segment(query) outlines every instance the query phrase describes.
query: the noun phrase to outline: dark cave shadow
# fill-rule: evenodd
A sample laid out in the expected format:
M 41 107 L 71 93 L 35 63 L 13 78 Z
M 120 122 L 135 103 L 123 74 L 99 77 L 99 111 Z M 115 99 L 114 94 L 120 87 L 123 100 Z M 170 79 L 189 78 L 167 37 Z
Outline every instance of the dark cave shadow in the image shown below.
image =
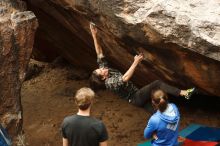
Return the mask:
M 169 101 L 175 103 L 177 106 L 192 109 L 199 109 L 208 112 L 220 112 L 220 97 L 214 96 L 210 96 L 199 94 L 195 94 L 197 95 L 194 95 L 188 100 L 183 97 L 174 97 L 170 96 Z

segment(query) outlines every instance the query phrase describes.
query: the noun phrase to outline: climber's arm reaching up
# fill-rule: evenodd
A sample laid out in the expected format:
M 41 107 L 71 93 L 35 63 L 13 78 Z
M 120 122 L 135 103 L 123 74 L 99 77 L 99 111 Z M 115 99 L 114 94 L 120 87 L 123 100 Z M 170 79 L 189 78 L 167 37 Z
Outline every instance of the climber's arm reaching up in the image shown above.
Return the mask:
M 90 23 L 90 28 L 94 42 L 96 53 L 98 58 L 100 58 L 104 57 L 102 48 L 99 43 L 97 39 L 97 29 L 94 23 Z
M 123 76 L 122 78 L 123 82 L 125 82 L 129 81 L 132 76 L 133 75 L 135 70 L 137 66 L 143 59 L 143 54 L 138 54 L 140 55 L 136 55 L 134 58 L 134 61 L 130 67 L 127 71 Z

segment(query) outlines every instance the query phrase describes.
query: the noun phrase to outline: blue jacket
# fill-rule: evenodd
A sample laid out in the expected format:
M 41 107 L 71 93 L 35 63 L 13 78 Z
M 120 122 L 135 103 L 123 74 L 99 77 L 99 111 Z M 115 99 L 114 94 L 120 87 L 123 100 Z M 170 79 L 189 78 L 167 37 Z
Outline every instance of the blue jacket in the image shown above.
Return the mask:
M 157 140 L 152 140 L 151 142 L 153 146 L 174 146 L 178 145 L 177 138 L 178 140 L 178 135 L 179 121 L 180 117 L 179 112 L 175 104 L 170 103 L 165 111 L 162 114 L 159 110 L 154 114 L 152 115 L 148 122 L 147 126 L 144 131 L 144 137 L 148 139 L 151 138 L 152 138 L 153 133 L 157 133 L 156 134 L 158 138 Z

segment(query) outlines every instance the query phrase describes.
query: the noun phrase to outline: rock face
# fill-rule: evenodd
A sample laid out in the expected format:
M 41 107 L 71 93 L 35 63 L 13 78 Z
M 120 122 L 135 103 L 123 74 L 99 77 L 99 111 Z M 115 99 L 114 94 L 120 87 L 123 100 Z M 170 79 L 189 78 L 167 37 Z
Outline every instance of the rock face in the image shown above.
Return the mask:
M 141 86 L 146 84 L 156 79 L 160 79 L 177 86 L 184 88 L 194 86 L 211 95 L 215 95 L 220 96 L 220 80 L 219 76 L 220 72 L 220 2 L 216 0 L 209 1 L 205 0 L 187 0 L 183 1 L 173 0 L 166 1 L 162 0 L 52 0 L 26 0 L 30 10 L 34 11 L 39 20 L 40 27 L 36 37 L 36 46 L 41 48 L 50 56 L 51 52 L 57 52 L 52 55 L 60 54 L 72 63 L 91 70 L 96 66 L 95 58 L 96 58 L 92 39 L 89 30 L 89 21 L 95 22 L 100 30 L 99 36 L 106 55 L 111 65 L 123 71 L 127 70 L 133 60 L 133 55 L 141 51 L 146 57 L 141 66 L 137 69 L 136 74 L 133 79 L 135 83 Z
M 37 20 L 34 14 L 29 11 L 25 11 L 25 3 L 19 0 L 1 0 L 0 5 L 0 90 L 0 120 L 3 125 L 8 131 L 10 136 L 16 136 L 20 131 L 22 127 L 22 110 L 20 94 L 21 86 L 24 79 L 27 65 L 29 61 L 33 46 L 34 38 L 34 34 L 38 25 Z

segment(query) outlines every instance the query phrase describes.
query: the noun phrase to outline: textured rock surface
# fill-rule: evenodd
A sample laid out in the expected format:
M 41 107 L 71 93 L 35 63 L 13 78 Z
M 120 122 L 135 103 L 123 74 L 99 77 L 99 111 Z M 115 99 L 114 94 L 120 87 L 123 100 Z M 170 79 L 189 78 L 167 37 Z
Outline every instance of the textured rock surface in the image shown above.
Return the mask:
M 32 12 L 25 11 L 25 3 L 18 0 L 1 0 L 0 5 L 0 90 L 0 120 L 2 124 L 6 127 L 9 132 L 10 136 L 16 136 L 20 131 L 22 127 L 22 108 L 21 104 L 20 91 L 22 83 L 24 79 L 27 65 L 29 61 L 32 50 L 34 39 L 34 34 L 36 29 L 38 25 L 37 20 L 35 16 Z
M 130 66 L 133 56 L 138 50 L 143 52 L 146 57 L 141 66 L 137 69 L 135 77 L 132 79 L 139 85 L 143 85 L 157 79 L 161 79 L 169 83 L 182 87 L 196 86 L 203 91 L 209 94 L 220 96 L 219 84 L 220 80 L 218 77 L 220 73 L 220 16 L 220 2 L 217 0 L 210 1 L 202 0 L 185 0 L 187 1 L 173 0 L 166 1 L 160 0 L 88 0 L 49 0 L 45 1 L 41 0 L 25 0 L 28 4 L 29 9 L 33 10 L 39 19 L 40 27 L 36 37 L 37 46 L 40 46 L 51 54 L 52 50 L 62 55 L 72 63 L 83 67 L 89 70 L 94 69 L 95 65 L 95 54 L 91 37 L 88 26 L 88 22 L 92 20 L 97 24 L 101 31 L 99 35 L 103 47 L 108 59 L 112 65 L 124 71 Z

